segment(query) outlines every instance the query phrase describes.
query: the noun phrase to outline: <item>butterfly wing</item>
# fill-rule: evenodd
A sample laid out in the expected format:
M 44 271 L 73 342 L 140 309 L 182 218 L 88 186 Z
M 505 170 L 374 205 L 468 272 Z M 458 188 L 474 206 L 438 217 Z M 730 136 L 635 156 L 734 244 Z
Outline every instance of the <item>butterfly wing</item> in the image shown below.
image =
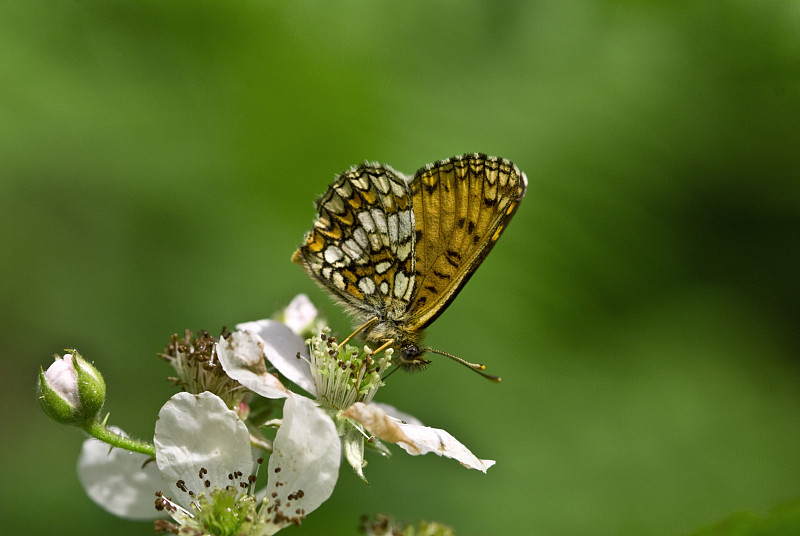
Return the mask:
M 293 261 L 303 266 L 313 279 L 329 291 L 352 312 L 363 321 L 376 317 L 383 318 L 403 315 L 409 305 L 414 287 L 415 260 L 414 255 L 414 216 L 408 180 L 401 174 L 387 166 L 365 163 L 342 173 L 317 202 L 318 215 L 302 246 L 292 256 Z
M 467 154 L 428 165 L 417 172 L 411 182 L 411 188 L 415 225 L 416 288 L 409 310 L 410 317 L 406 325 L 409 330 L 421 330 L 437 318 L 456 296 L 492 248 L 507 225 L 525 194 L 527 186 L 526 176 L 510 161 L 481 154 Z

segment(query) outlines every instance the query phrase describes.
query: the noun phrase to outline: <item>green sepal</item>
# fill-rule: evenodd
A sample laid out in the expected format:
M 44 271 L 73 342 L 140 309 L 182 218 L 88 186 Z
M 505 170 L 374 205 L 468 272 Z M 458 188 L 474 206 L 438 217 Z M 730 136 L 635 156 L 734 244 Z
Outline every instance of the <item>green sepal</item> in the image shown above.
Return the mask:
M 102 408 L 106 398 L 106 386 L 103 378 L 99 371 L 92 365 L 83 359 L 78 352 L 73 350 L 73 356 L 76 367 L 78 384 L 78 391 L 84 418 L 84 422 L 95 419 Z
M 342 447 L 345 458 L 359 477 L 365 484 L 369 484 L 363 473 L 363 467 L 367 464 L 364 460 L 364 438 L 362 433 L 354 426 L 348 425 L 342 437 Z

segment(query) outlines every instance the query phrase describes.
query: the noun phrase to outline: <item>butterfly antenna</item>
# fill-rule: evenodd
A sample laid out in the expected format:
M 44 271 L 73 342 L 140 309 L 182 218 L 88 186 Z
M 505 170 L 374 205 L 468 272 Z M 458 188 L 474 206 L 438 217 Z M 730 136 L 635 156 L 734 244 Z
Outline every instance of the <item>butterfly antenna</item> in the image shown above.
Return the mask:
M 472 363 L 452 354 L 430 348 L 425 348 L 426 351 L 446 356 L 463 365 L 469 368 L 490 381 L 497 383 L 502 382 L 500 377 L 491 375 L 483 372 L 486 368 L 484 365 L 476 363 Z

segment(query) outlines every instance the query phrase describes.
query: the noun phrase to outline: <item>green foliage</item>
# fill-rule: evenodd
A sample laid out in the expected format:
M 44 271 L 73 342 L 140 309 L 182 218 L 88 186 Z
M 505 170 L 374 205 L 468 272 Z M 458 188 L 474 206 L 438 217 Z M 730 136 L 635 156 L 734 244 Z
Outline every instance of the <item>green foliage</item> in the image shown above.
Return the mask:
M 789 536 L 800 534 L 800 499 L 795 500 L 778 506 L 766 513 L 758 513 L 750 511 L 741 512 L 731 515 L 728 519 L 693 532 L 691 536 Z
M 449 430 L 481 457 L 499 460 L 487 476 L 408 456 L 369 464 L 370 488 L 346 472 L 330 502 L 303 523 L 304 534 L 348 533 L 362 513 L 389 512 L 398 519 L 438 519 L 462 534 L 596 534 L 674 536 L 744 508 L 762 510 L 798 493 L 800 429 L 800 180 L 800 12 L 795 1 L 518 0 L 285 2 L 275 1 L 29 1 L 0 3 L 0 320 L 5 330 L 2 388 L 6 425 L 4 480 L 15 485 L 0 510 L 8 534 L 143 534 L 151 526 L 124 523 L 99 512 L 80 489 L 72 469 L 81 442 L 71 429 L 52 426 L 32 397 L 33 376 L 55 351 L 76 346 L 102 369 L 108 388 L 106 410 L 134 437 L 152 436 L 153 417 L 172 391 L 168 367 L 154 357 L 177 331 L 219 328 L 267 316 L 303 290 L 321 307 L 335 329 L 347 331 L 349 322 L 288 258 L 313 219 L 313 202 L 337 172 L 365 159 L 383 161 L 406 173 L 437 159 L 476 150 L 509 158 L 529 175 L 529 193 L 501 240 L 452 306 L 429 330 L 426 344 L 485 365 L 504 382 L 494 386 L 442 358 L 418 375 L 395 374 L 379 395 L 429 424 Z

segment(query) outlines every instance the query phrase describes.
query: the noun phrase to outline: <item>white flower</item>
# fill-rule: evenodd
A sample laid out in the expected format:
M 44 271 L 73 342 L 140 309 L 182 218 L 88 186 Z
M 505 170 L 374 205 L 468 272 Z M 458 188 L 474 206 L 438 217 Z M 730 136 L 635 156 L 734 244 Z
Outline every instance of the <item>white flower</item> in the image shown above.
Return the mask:
M 419 455 L 431 452 L 457 460 L 464 466 L 484 472 L 496 462 L 478 458 L 446 431 L 425 426 L 414 418 L 387 405 L 370 402 L 381 384 L 381 373 L 389 364 L 389 356 L 373 359 L 367 347 L 361 356 L 357 349 L 348 345 L 341 347 L 332 339 L 321 333 L 309 340 L 310 356 L 301 339 L 290 329 L 279 322 L 270 319 L 236 325 L 239 330 L 226 339 L 221 339 L 217 349 L 220 361 L 227 374 L 262 396 L 273 398 L 288 396 L 290 400 L 301 396 L 282 389 L 283 385 L 263 365 L 265 358 L 284 376 L 309 393 L 329 411 L 344 441 L 344 451 L 349 463 L 362 478 L 364 438 L 371 434 L 376 438 L 399 444 L 408 454 Z M 379 451 L 382 446 L 376 441 Z
M 108 446 L 92 439 L 86 442 L 78 464 L 81 480 L 90 497 L 113 514 L 133 519 L 156 518 L 154 503 L 156 490 L 167 490 L 172 498 L 162 497 L 155 502 L 172 515 L 177 526 L 162 520 L 160 528 L 191 527 L 198 534 L 217 534 L 220 524 L 233 535 L 264 536 L 273 534 L 287 525 L 297 523 L 329 497 L 335 485 L 340 455 L 337 432 L 329 417 L 311 401 L 301 397 L 292 397 L 286 401 L 283 423 L 274 440 L 274 449 L 268 464 L 268 483 L 263 491 L 255 495 L 250 477 L 255 468 L 247 427 L 216 395 L 206 392 L 201 394 L 177 393 L 161 409 L 155 431 L 156 463 L 147 463 L 146 456 L 115 450 L 108 456 Z

